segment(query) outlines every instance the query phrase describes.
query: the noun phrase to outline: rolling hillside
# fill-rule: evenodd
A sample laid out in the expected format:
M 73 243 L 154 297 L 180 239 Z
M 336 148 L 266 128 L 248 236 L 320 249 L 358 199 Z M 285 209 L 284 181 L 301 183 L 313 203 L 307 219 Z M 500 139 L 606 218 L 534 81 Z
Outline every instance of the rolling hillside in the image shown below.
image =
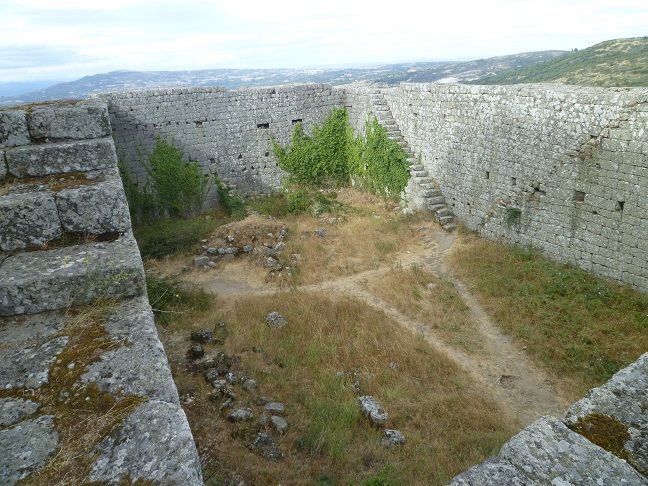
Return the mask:
M 610 87 L 617 86 L 648 86 L 648 36 L 643 37 L 609 40 L 579 51 L 573 52 L 558 58 L 542 61 L 527 67 L 511 69 L 488 75 L 470 83 L 475 84 L 509 84 L 551 82 L 569 84 Z
M 117 71 L 87 76 L 74 81 L 66 82 L 23 93 L 12 92 L 12 96 L 0 96 L 0 105 L 5 105 L 56 99 L 83 98 L 90 94 L 104 91 L 179 86 L 219 86 L 229 88 L 278 85 L 292 83 L 323 82 L 339 85 L 359 81 L 376 82 L 388 84 L 396 84 L 402 81 L 419 82 L 462 82 L 479 78 L 489 73 L 496 73 L 510 68 L 527 66 L 543 60 L 565 55 L 566 51 L 539 51 L 541 52 L 524 53 L 470 61 L 416 62 L 360 67 L 338 68 L 267 69 L 222 69 L 179 71 Z

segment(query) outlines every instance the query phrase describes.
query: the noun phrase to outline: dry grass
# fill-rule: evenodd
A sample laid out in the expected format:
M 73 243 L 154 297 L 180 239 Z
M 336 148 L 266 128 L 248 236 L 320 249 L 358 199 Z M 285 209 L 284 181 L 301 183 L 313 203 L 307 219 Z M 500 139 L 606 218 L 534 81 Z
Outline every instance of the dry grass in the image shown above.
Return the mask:
M 284 257 L 288 258 L 293 254 L 299 254 L 301 262 L 292 284 L 308 284 L 373 269 L 383 264 L 391 262 L 395 254 L 402 251 L 417 241 L 416 234 L 417 223 L 421 221 L 420 216 L 404 216 L 392 205 L 386 205 L 382 199 L 351 189 L 346 189 L 338 194 L 338 201 L 358 210 L 345 216 L 342 222 L 335 224 L 327 224 L 328 216 L 320 219 L 305 214 L 285 219 L 290 229 Z M 325 228 L 327 235 L 323 238 L 313 233 L 316 228 Z
M 565 382 L 566 394 L 575 399 L 587 390 L 604 382 L 615 372 L 633 361 L 648 349 L 648 296 L 567 265 L 556 263 L 538 253 L 483 240 L 471 234 L 462 234 L 449 261 L 455 273 L 476 292 L 482 305 L 501 328 L 516 338 L 530 354 L 556 376 Z
M 367 287 L 369 291 L 395 307 L 401 312 L 411 318 L 429 327 L 442 337 L 445 342 L 472 352 L 477 351 L 482 347 L 478 332 L 469 309 L 463 301 L 451 282 L 413 265 L 408 268 L 396 268 L 386 274 L 367 282 Z
M 379 484 L 443 484 L 460 471 L 494 453 L 512 432 L 510 423 L 497 406 L 485 398 L 468 377 L 445 357 L 436 353 L 420 338 L 408 332 L 380 312 L 352 299 L 296 292 L 240 298 L 220 314 L 182 316 L 162 331 L 180 393 L 194 397 L 194 402 L 185 406 L 205 468 L 205 480 L 217 485 L 235 471 L 252 484 L 355 484 L 381 474 L 392 479 Z M 279 462 L 268 461 L 247 449 L 246 445 L 263 426 L 258 424 L 233 425 L 225 421 L 217 403 L 208 399 L 210 388 L 200 375 L 194 375 L 187 368 L 184 353 L 190 328 L 213 325 L 220 316 L 228 322 L 229 336 L 225 346 L 229 353 L 241 357 L 237 367 L 259 381 L 259 390 L 251 393 L 237 387 L 237 406 L 250 406 L 257 417 L 262 413 L 255 400 L 258 395 L 266 395 L 285 404 L 290 430 L 277 441 L 286 456 Z M 370 426 L 360 415 L 350 381 L 336 376 L 338 371 L 357 372 L 363 392 L 375 395 L 390 414 L 389 426 L 401 430 L 407 437 L 407 444 L 401 448 L 387 449 L 379 443 L 383 432 Z M 276 310 L 288 318 L 288 325 L 281 329 L 270 328 L 264 322 L 265 313 Z

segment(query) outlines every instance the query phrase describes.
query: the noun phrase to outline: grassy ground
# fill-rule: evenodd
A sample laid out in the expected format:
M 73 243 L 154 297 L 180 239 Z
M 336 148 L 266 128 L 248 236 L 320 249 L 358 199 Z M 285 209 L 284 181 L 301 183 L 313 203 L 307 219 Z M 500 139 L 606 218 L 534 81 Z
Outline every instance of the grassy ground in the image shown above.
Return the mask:
M 479 79 L 470 84 L 514 84 L 523 83 L 554 82 L 579 85 L 600 86 L 648 86 L 648 37 L 636 37 L 638 38 L 616 39 L 600 43 L 585 49 L 523 68 L 506 70 L 491 76 Z
M 449 344 L 460 347 L 469 351 L 477 351 L 480 347 L 480 343 L 470 311 L 459 295 L 451 282 L 440 278 L 416 266 L 412 266 L 408 268 L 396 268 L 387 274 L 372 280 L 367 283 L 369 291 L 395 307 L 401 312 L 411 318 L 429 326 Z
M 616 371 L 632 362 L 648 348 L 648 296 L 567 265 L 556 263 L 535 252 L 483 240 L 471 234 L 463 234 L 456 245 L 451 260 L 452 270 L 478 294 L 481 303 L 500 327 L 520 341 L 531 355 L 557 376 L 566 379 L 568 390 L 575 399 L 587 390 L 604 382 Z
M 219 312 L 202 311 L 181 315 L 162 329 L 180 393 L 195 398 L 185 407 L 204 462 L 207 484 L 217 484 L 228 479 L 228 473 L 236 472 L 253 484 L 443 484 L 460 471 L 494 453 L 513 431 L 510 423 L 497 406 L 487 400 L 466 375 L 446 358 L 436 353 L 420 338 L 410 333 L 384 315 L 352 299 L 296 292 L 275 295 L 248 297 L 217 305 Z M 237 406 L 249 406 L 258 418 L 262 409 L 255 405 L 257 396 L 266 395 L 285 404 L 290 430 L 277 440 L 286 457 L 278 462 L 269 461 L 248 450 L 247 444 L 262 427 L 257 422 L 234 425 L 225 421 L 217 403 L 207 398 L 210 388 L 202 377 L 189 371 L 183 354 L 191 328 L 212 326 L 220 317 L 225 319 L 230 333 L 224 347 L 232 354 L 240 357 L 238 367 L 259 381 L 259 390 L 251 393 L 237 387 Z M 407 436 L 407 444 L 400 448 L 387 449 L 380 442 L 382 432 L 372 426 L 360 415 L 350 377 L 356 370 L 363 393 L 372 394 L 378 398 L 390 415 L 389 426 L 400 430 Z M 273 330 L 264 323 L 265 314 L 276 309 L 288 318 L 287 327 Z M 337 372 L 347 372 L 346 378 L 337 377 Z

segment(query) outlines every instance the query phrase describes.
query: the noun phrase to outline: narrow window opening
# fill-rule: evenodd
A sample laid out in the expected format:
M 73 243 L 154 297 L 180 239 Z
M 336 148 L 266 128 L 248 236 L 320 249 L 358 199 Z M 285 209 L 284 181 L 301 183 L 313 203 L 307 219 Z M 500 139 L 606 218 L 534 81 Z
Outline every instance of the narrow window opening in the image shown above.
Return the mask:
M 299 119 L 293 119 L 292 121 L 292 125 L 296 125 L 297 123 L 301 123 L 303 122 L 302 118 L 297 118 Z
M 259 123 L 258 125 L 257 123 L 257 128 L 262 129 L 269 129 L 269 123 Z
M 625 201 L 617 201 L 615 209 L 618 212 L 623 212 L 624 208 Z
M 582 191 L 575 190 L 574 192 L 573 201 L 578 202 L 584 202 L 586 193 Z
M 269 155 L 269 151 L 266 151 L 264 155 L 266 156 L 264 157 L 268 157 Z
M 517 184 L 517 179 L 515 177 L 511 177 L 511 182 L 512 186 L 516 186 Z
M 490 173 L 491 172 L 487 171 L 485 173 L 485 179 L 490 179 Z

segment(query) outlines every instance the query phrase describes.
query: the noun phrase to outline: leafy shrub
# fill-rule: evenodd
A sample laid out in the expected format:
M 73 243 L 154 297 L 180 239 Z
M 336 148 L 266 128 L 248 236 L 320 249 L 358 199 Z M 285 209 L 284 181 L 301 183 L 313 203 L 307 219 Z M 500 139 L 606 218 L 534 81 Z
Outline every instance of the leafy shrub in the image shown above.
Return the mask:
M 247 214 L 245 203 L 240 197 L 234 194 L 230 193 L 224 183 L 219 178 L 215 178 L 215 183 L 217 187 L 218 191 L 219 202 L 224 211 L 230 216 L 236 219 L 243 219 Z
M 409 178 L 407 155 L 397 143 L 389 138 L 386 130 L 379 123 L 375 117 L 367 121 L 364 136 L 355 138 L 345 109 L 335 109 L 327 118 L 321 127 L 314 127 L 312 136 L 306 135 L 301 124 L 295 126 L 292 142 L 285 147 L 281 147 L 276 141 L 272 143 L 280 167 L 289 172 L 291 181 L 312 186 L 317 186 L 327 183 L 335 185 L 347 185 L 352 179 L 364 189 L 389 198 L 397 198 L 405 187 Z
M 174 314 L 186 313 L 200 311 L 205 311 L 211 308 L 213 301 L 211 296 L 203 290 L 180 281 L 176 278 L 171 276 L 165 276 L 151 273 L 147 273 L 146 278 L 147 291 L 150 304 L 157 316 L 159 322 L 165 323 L 172 319 Z
M 366 190 L 390 198 L 398 198 L 406 186 L 409 179 L 409 165 L 407 161 L 407 155 L 396 141 L 389 139 L 386 129 L 379 124 L 376 118 L 372 118 L 366 122 L 364 139 L 357 142 L 352 162 L 353 166 L 352 172 L 355 176 L 356 181 Z
M 352 139 L 347 113 L 345 109 L 334 109 L 322 125 L 314 127 L 312 136 L 307 136 L 301 123 L 297 123 L 294 127 L 292 141 L 287 147 L 282 147 L 275 141 L 273 141 L 273 148 L 280 167 L 289 172 L 291 181 L 311 185 L 320 185 L 324 183 L 343 185 L 349 183 L 348 145 Z
M 199 244 L 201 240 L 207 237 L 216 227 L 224 222 L 217 214 L 208 214 L 186 219 L 159 219 L 148 224 L 134 228 L 134 233 L 143 258 L 159 258 L 192 249 Z
M 207 190 L 207 179 L 196 161 L 184 161 L 181 151 L 171 144 L 158 137 L 153 151 L 144 166 L 149 176 L 149 181 L 144 187 L 139 188 L 128 174 L 123 164 L 119 167 L 131 211 L 131 215 L 135 221 L 146 221 L 158 216 L 166 216 L 175 217 L 186 216 L 199 210 L 203 205 Z

